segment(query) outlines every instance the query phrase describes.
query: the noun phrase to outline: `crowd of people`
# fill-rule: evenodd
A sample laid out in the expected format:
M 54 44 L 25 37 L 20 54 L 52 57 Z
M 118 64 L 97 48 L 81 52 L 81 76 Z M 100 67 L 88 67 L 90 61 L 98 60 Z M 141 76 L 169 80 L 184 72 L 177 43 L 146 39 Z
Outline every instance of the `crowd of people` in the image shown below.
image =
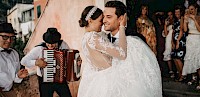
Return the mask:
M 195 82 L 197 83 L 196 89 L 200 90 L 200 84 L 199 82 L 200 72 L 200 17 L 198 14 L 198 9 L 200 5 L 200 1 L 198 0 L 195 4 L 191 4 L 188 0 L 185 0 L 185 5 L 176 5 L 173 10 L 166 12 L 159 12 L 155 13 L 156 19 L 161 29 L 159 29 L 154 25 L 154 21 L 148 16 L 148 5 L 141 5 L 140 16 L 136 19 L 137 33 L 141 35 L 140 38 L 136 36 L 127 36 L 125 35 L 127 20 L 126 6 L 121 1 L 108 1 L 105 5 L 105 9 L 103 10 L 95 6 L 87 6 L 83 11 L 78 25 L 85 28 L 85 32 L 82 41 L 82 49 L 86 62 L 82 73 L 80 73 L 81 65 L 82 61 L 80 56 L 77 56 L 77 61 L 76 76 L 81 77 L 81 80 L 78 91 L 78 97 L 158 97 L 162 97 L 162 83 L 161 76 L 162 68 L 158 65 L 161 65 L 158 59 L 159 55 L 159 50 L 158 31 L 160 30 L 163 38 L 165 36 L 165 51 L 162 52 L 164 56 L 162 60 L 166 61 L 168 68 L 168 72 L 171 78 L 173 78 L 180 82 L 184 81 L 189 78 L 188 75 L 192 75 L 188 82 L 189 86 Z M 11 45 L 14 41 L 16 33 L 14 31 L 10 23 L 0 24 L 0 68 L 0 96 L 5 97 L 16 97 L 16 91 L 13 91 L 13 82 L 19 83 L 28 76 L 28 70 L 20 68 L 20 63 L 27 67 L 37 67 L 38 82 L 39 86 L 40 97 L 53 97 L 53 93 L 56 92 L 61 97 L 72 97 L 67 83 L 43 82 L 43 69 L 48 65 L 44 57 L 43 59 L 43 49 L 51 49 L 55 50 L 60 49 L 70 49 L 66 42 L 61 39 L 61 35 L 56 28 L 48 28 L 46 32 L 43 35 L 44 42 L 36 46 L 28 53 L 24 56 L 20 62 L 18 52 L 11 48 Z M 104 30 L 110 32 L 109 34 L 101 31 L 103 26 Z M 173 68 L 175 66 L 175 71 Z
M 176 81 L 183 82 L 188 82 L 189 86 L 190 85 L 194 83 L 197 83 L 197 88 L 198 90 L 200 86 L 199 79 L 200 75 L 199 71 L 200 65 L 199 48 L 198 44 L 200 32 L 199 28 L 200 26 L 200 1 L 198 0 L 185 0 L 183 5 L 179 4 L 175 5 L 173 9 L 166 12 L 156 12 L 152 16 L 148 15 L 149 10 L 147 5 L 142 5 L 141 7 L 140 14 L 136 20 L 136 23 L 137 33 L 141 34 L 144 38 L 144 40 L 155 54 L 157 55 L 157 57 L 162 73 L 167 70 L 162 70 L 164 69 L 168 69 L 168 75 Z M 163 66 L 161 66 L 165 64 L 167 64 L 167 68 Z M 161 40 L 164 36 L 165 40 Z M 161 49 L 164 48 L 164 50 Z
M 200 11 L 198 10 L 200 5 L 198 0 L 195 1 L 197 2 L 190 2 L 189 0 L 185 0 L 185 1 L 184 5 L 175 5 L 173 9 L 165 13 L 163 12 L 157 12 L 156 14 L 162 15 L 165 18 L 159 18 L 158 22 L 162 21 L 161 22 L 159 26 L 164 29 L 162 29 L 162 36 L 165 37 L 165 49 L 163 53 L 163 60 L 167 62 L 168 68 L 168 72 L 170 76 L 170 77 L 175 79 L 175 81 L 182 82 L 188 82 L 189 85 L 196 83 L 196 89 L 200 90 L 200 85 L 199 81 L 200 73 L 199 74 L 200 66 L 200 59 L 199 55 L 198 55 L 200 51 L 199 42 L 196 42 L 200 40 L 200 28 L 199 30 L 200 24 L 200 17 L 199 15 Z M 162 47 L 157 46 L 157 49 Z M 160 55 L 156 57 L 159 59 Z M 159 28 L 154 28 L 157 29 Z

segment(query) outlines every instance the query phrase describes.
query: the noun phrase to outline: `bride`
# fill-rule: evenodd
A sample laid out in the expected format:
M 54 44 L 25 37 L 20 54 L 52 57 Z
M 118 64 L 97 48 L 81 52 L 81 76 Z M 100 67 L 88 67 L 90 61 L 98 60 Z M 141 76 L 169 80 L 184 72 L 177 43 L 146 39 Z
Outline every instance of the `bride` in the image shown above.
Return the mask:
M 118 39 L 116 39 L 116 44 L 109 41 L 105 33 L 101 32 L 102 20 L 103 20 L 105 27 L 105 31 L 108 26 L 106 23 L 106 18 L 112 18 L 112 15 L 108 15 L 104 14 L 104 20 L 103 17 L 103 12 L 98 8 L 94 6 L 87 6 L 82 13 L 81 19 L 79 21 L 80 27 L 85 27 L 86 33 L 84 34 L 82 43 L 83 51 L 84 57 L 85 55 L 86 62 L 83 69 L 82 78 L 79 86 L 78 97 L 161 97 L 162 93 L 160 73 L 159 68 L 155 56 L 148 46 L 137 37 L 129 37 L 131 36 L 125 37 L 125 33 L 126 15 L 121 15 L 117 18 L 115 18 L 119 21 L 114 23 L 118 25 Z M 106 13 L 106 9 L 104 12 Z
M 78 97 L 109 97 L 107 93 L 110 88 L 109 85 L 109 81 L 110 81 L 114 80 L 109 78 L 109 77 L 112 73 L 111 67 L 112 63 L 112 56 L 114 56 L 120 59 L 125 59 L 126 57 L 126 37 L 124 32 L 125 30 L 124 25 L 126 24 L 126 20 L 121 21 L 120 33 L 119 46 L 116 46 L 111 43 L 107 38 L 108 37 L 102 37 L 102 35 L 100 35 L 101 27 L 102 27 L 103 13 L 100 9 L 94 6 L 89 6 L 87 7 L 86 7 L 82 14 L 81 18 L 79 21 L 79 23 L 81 27 L 85 27 L 86 32 L 83 37 L 82 45 L 83 49 L 83 53 L 85 57 L 87 62 L 86 63 L 88 64 L 84 64 L 84 70 L 83 68 L 82 78 L 79 86 Z

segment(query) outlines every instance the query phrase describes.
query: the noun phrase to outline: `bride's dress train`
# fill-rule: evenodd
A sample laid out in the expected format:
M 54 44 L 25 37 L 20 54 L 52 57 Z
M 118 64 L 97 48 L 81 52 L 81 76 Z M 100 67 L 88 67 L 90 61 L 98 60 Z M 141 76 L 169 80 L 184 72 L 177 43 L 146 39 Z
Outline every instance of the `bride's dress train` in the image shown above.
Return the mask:
M 131 36 L 127 36 L 127 56 L 126 60 L 118 60 L 117 58 L 113 58 L 112 65 L 112 66 L 104 70 L 98 71 L 94 70 L 91 66 L 90 64 L 85 64 L 84 70 L 83 72 L 81 81 L 78 94 L 78 97 L 162 97 L 162 92 L 161 75 L 158 63 L 156 58 L 154 54 L 151 50 L 140 38 Z
M 125 87 L 124 88 L 123 90 L 120 86 L 115 85 L 115 89 L 116 91 L 116 87 L 120 88 L 118 89 L 125 92 L 120 94 L 122 95 L 116 97 L 162 97 L 162 86 L 160 69 L 155 55 L 147 45 L 139 38 L 135 36 L 127 36 L 127 56 L 126 60 L 123 60 L 119 61 L 119 60 L 114 58 L 112 68 L 114 68 L 113 71 L 117 73 L 115 75 L 119 77 L 114 77 L 117 79 L 115 80 L 120 79 L 118 83 Z M 109 97 L 113 97 L 115 96 L 111 96 Z

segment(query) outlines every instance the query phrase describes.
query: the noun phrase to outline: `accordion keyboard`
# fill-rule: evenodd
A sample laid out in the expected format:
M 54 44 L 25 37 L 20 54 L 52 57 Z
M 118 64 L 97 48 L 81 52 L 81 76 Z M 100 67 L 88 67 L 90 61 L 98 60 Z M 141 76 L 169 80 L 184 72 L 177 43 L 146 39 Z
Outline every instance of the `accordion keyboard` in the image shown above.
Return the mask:
M 44 72 L 43 77 L 43 82 L 53 82 L 54 80 L 54 74 L 56 71 L 55 65 L 56 67 L 56 61 L 54 57 L 54 50 L 44 50 L 44 54 L 43 58 L 44 56 L 46 63 L 47 61 L 47 65 L 44 69 L 43 67 L 43 74 Z

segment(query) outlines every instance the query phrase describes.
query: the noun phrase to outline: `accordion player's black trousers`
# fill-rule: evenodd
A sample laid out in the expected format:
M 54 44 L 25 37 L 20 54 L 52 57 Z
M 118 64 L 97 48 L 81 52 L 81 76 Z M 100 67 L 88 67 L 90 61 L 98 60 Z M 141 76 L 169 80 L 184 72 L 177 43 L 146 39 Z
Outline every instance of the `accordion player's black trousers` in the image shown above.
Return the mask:
M 39 86 L 40 96 L 41 97 L 53 97 L 53 94 L 55 90 L 59 96 L 60 97 L 72 97 L 68 86 L 68 83 L 51 83 L 43 82 L 43 81 L 42 77 L 38 77 Z

